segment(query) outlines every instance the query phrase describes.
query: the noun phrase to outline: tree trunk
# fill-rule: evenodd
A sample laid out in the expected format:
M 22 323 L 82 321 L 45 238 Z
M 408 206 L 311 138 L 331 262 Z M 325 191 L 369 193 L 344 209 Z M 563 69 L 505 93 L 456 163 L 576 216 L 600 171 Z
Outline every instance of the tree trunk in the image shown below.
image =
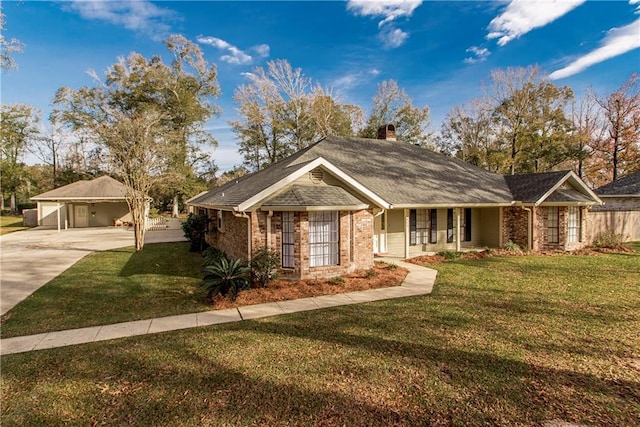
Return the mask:
M 146 223 L 145 219 L 146 215 L 146 200 L 144 199 L 135 198 L 132 203 L 131 210 L 132 217 L 134 225 L 134 238 L 136 251 L 140 251 L 144 248 L 144 244 L 146 229 Z
M 0 210 L 4 211 L 5 210 L 5 206 L 4 193 L 0 193 Z
M 172 218 L 178 218 L 179 216 L 179 198 L 177 194 L 175 196 L 174 194 L 172 209 Z
M 15 193 L 11 193 L 10 198 L 10 213 L 13 214 L 17 214 L 18 212 L 16 200 L 16 195 Z

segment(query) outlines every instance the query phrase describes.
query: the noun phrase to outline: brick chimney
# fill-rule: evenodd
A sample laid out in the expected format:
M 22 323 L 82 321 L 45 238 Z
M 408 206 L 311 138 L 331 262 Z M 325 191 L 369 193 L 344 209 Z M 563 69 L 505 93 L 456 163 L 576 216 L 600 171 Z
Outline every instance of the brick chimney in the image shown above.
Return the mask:
M 380 139 L 390 141 L 396 141 L 396 130 L 395 125 L 391 124 L 387 124 L 380 127 L 379 126 L 378 133 L 378 139 Z

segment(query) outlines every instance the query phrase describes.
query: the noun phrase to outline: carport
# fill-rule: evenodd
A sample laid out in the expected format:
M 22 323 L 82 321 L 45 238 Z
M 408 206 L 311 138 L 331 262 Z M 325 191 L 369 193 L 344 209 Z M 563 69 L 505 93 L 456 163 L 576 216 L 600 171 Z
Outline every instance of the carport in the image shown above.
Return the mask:
M 58 230 L 70 228 L 105 227 L 131 222 L 131 214 L 125 196 L 125 186 L 117 180 L 105 175 L 95 179 L 79 181 L 44 193 L 31 198 L 32 201 L 37 202 L 38 216 L 38 226 L 56 226 Z

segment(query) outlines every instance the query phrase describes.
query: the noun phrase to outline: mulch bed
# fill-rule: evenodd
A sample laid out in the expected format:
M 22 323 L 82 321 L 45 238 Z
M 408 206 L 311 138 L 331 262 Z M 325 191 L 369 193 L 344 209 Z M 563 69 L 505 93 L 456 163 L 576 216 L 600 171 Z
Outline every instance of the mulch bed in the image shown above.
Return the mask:
M 473 252 L 458 253 L 455 258 L 449 260 L 461 259 L 479 259 L 488 258 L 494 256 L 517 256 L 538 255 L 549 256 L 572 255 L 583 255 L 595 256 L 603 254 L 616 253 L 635 253 L 633 249 L 623 246 L 612 248 L 600 248 L 588 247 L 573 251 L 550 250 L 532 251 L 509 251 L 502 249 L 495 249 Z M 436 254 L 430 255 L 418 256 L 404 261 L 418 265 L 435 264 L 448 261 L 443 255 Z
M 263 288 L 255 288 L 239 292 L 235 303 L 220 295 L 214 298 L 213 303 L 214 309 L 223 309 L 263 303 L 289 300 L 342 293 L 401 285 L 408 273 L 408 269 L 376 261 L 373 268 L 367 271 L 360 271 L 350 274 L 341 276 L 343 284 L 334 279 L 314 279 L 298 281 L 277 280 Z

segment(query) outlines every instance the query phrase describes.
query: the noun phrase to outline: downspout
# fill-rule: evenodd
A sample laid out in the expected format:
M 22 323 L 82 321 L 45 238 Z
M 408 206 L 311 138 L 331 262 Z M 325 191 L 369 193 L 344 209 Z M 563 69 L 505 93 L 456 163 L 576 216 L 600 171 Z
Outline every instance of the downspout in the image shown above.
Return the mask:
M 528 248 L 529 250 L 533 250 L 532 245 L 532 209 L 524 206 L 522 206 L 522 210 L 523 208 L 528 214 L 527 227 L 528 225 L 527 232 L 527 242 Z
M 274 212 L 271 210 L 269 210 L 266 219 L 266 247 L 267 249 L 271 249 L 271 219 L 273 215 Z
M 233 215 L 236 217 L 248 219 L 247 220 L 247 261 L 251 261 L 251 256 L 252 252 L 251 248 L 252 238 L 251 228 L 252 230 L 251 223 L 251 217 L 244 212 L 238 212 L 232 211 Z

